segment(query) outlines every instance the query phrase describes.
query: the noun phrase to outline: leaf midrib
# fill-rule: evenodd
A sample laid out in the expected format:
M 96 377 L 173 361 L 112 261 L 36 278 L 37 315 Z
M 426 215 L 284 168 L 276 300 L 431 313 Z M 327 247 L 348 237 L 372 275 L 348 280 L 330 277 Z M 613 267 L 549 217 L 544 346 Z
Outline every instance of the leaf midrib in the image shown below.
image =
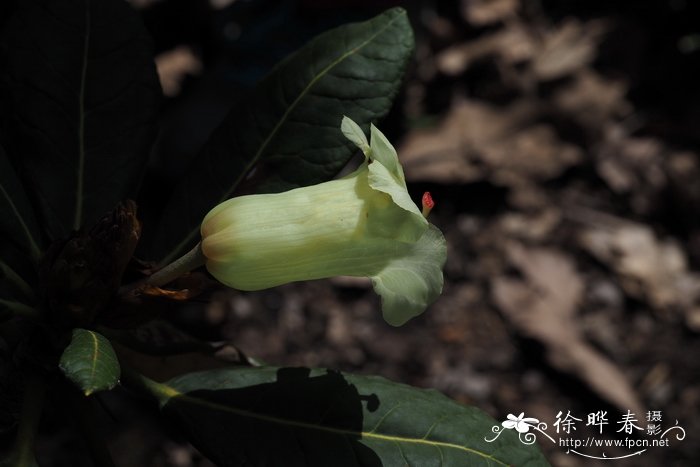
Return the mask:
M 181 392 L 171 386 L 161 383 L 153 384 L 164 407 L 172 398 L 198 406 L 230 413 L 239 416 L 281 425 L 321 431 L 346 436 L 356 436 L 362 439 L 372 439 L 381 441 L 408 444 L 426 445 L 441 448 L 455 449 L 473 455 L 477 456 L 507 467 L 509 464 L 481 451 L 457 444 L 439 441 L 431 441 L 424 438 L 411 438 L 381 434 L 371 431 L 355 431 L 276 417 L 218 404 L 204 399 L 197 398 Z
M 99 341 L 95 333 L 88 331 L 89 334 L 92 339 L 93 349 L 92 359 L 91 361 L 89 381 L 90 387 L 85 392 L 86 396 L 90 395 L 93 392 L 97 385 L 95 383 L 95 376 L 97 369 L 97 365 L 99 350 Z
M 383 27 L 357 46 L 344 53 L 315 76 L 287 108 L 282 116 L 264 141 L 254 156 L 235 180 L 229 189 L 223 195 L 216 204 L 223 202 L 230 196 L 241 181 L 251 169 L 255 163 L 257 163 L 263 152 L 301 100 L 305 97 L 313 86 L 332 69 L 349 57 L 365 47 L 380 35 L 398 20 L 403 15 L 398 15 L 387 22 Z M 164 265 L 174 260 L 179 252 L 183 249 L 191 242 L 198 231 L 198 227 L 194 227 L 186 237 L 160 261 L 160 265 Z

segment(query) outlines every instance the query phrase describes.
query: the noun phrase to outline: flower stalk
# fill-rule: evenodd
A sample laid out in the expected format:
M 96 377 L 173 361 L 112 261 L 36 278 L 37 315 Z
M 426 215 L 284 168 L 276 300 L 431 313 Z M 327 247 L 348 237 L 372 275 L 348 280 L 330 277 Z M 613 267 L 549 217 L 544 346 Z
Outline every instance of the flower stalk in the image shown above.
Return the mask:
M 161 287 L 173 281 L 186 273 L 204 265 L 206 260 L 201 248 L 201 243 L 199 243 L 187 253 L 178 259 L 155 272 L 144 281 L 144 284 L 156 287 Z

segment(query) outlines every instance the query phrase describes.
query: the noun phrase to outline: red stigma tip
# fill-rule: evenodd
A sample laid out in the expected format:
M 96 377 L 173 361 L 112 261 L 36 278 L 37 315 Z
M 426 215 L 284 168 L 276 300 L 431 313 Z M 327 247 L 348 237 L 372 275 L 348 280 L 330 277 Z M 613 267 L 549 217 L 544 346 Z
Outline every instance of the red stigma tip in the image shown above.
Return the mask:
M 435 203 L 432 198 L 430 192 L 425 192 L 422 197 L 422 213 L 424 217 L 427 217 L 429 213 L 435 205 Z

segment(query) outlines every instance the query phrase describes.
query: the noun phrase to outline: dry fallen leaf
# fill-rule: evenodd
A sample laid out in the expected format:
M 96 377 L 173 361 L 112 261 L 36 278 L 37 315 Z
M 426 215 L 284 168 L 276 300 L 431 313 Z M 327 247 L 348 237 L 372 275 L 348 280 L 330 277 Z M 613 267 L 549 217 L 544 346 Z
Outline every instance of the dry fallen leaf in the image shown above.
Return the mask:
M 632 108 L 630 103 L 625 100 L 628 89 L 627 82 L 607 79 L 590 69 L 586 68 L 577 73 L 572 83 L 557 91 L 553 97 L 553 102 L 560 110 L 573 117 L 587 128 L 598 129 L 602 122 L 628 115 Z
M 516 238 L 529 241 L 542 241 L 551 236 L 553 231 L 559 224 L 561 220 L 561 213 L 557 208 L 550 207 L 539 212 L 528 214 L 517 212 L 509 212 L 505 214 L 499 219 L 499 223 L 504 232 L 511 238 Z
M 513 23 L 507 27 L 477 39 L 452 46 L 440 52 L 436 57 L 436 63 L 438 70 L 447 75 L 454 76 L 461 74 L 474 62 L 488 56 L 492 56 L 499 62 L 507 66 L 513 66 L 531 59 L 535 55 L 536 43 L 533 33 L 520 23 Z
M 603 21 L 591 21 L 584 23 L 574 19 L 568 19 L 552 28 L 545 29 L 539 28 L 515 18 L 515 14 L 503 13 L 514 17 L 504 25 L 475 39 L 450 46 L 436 55 L 435 62 L 438 70 L 447 75 L 454 76 L 461 74 L 475 62 L 486 57 L 492 57 L 504 79 L 510 79 L 520 89 L 531 89 L 535 81 L 550 81 L 569 76 L 576 76 L 580 73 L 587 74 L 572 92 L 577 93 L 573 98 L 575 102 L 564 102 L 564 105 L 580 104 L 580 99 L 599 100 L 596 104 L 609 105 L 608 101 L 620 98 L 620 89 L 600 79 L 594 80 L 597 75 L 587 68 L 595 59 L 598 46 L 607 28 Z M 469 1 L 466 9 L 468 17 L 481 17 L 482 3 Z M 499 5 L 506 4 L 499 1 L 483 2 L 489 8 L 482 11 L 493 11 Z M 601 85 L 608 85 L 602 94 L 587 95 L 588 91 L 602 89 Z M 502 18 L 494 14 L 496 20 Z M 570 98 L 563 95 L 564 101 Z
M 412 131 L 406 138 L 398 151 L 407 177 L 412 180 L 446 182 L 469 182 L 483 178 L 483 170 L 470 157 L 469 148 L 495 139 L 507 129 L 500 127 L 505 123 L 491 107 L 485 104 L 470 101 L 456 103 L 438 127 L 429 129 L 420 129 Z
M 523 280 L 504 276 L 496 277 L 492 282 L 492 297 L 494 302 L 515 327 L 528 336 L 541 342 L 547 348 L 547 356 L 551 364 L 560 370 L 576 375 L 600 396 L 624 411 L 629 409 L 636 413 L 642 413 L 643 409 L 637 395 L 621 371 L 607 358 L 595 349 L 584 339 L 581 329 L 576 320 L 576 313 L 582 297 L 584 285 L 570 258 L 555 250 L 542 248 L 528 249 L 518 244 L 510 244 L 505 248 L 510 262 L 524 275 Z
M 505 185 L 517 185 L 531 180 L 540 181 L 554 178 L 583 158 L 580 148 L 560 140 L 551 127 L 543 124 L 532 125 L 533 111 L 529 104 L 521 102 L 504 109 L 497 109 L 486 104 L 468 100 L 464 100 L 456 103 L 438 128 L 415 130 L 408 135 L 399 150 L 407 177 L 412 180 L 451 183 L 488 179 L 495 183 Z
M 685 254 L 678 244 L 670 239 L 660 240 L 648 226 L 629 222 L 622 222 L 618 225 L 593 226 L 583 231 L 580 236 L 580 241 L 583 247 L 618 274 L 621 285 L 630 296 L 647 301 L 653 307 L 660 310 L 676 307 L 689 314 L 700 299 L 700 275 L 689 271 Z
M 662 159 L 663 145 L 657 140 L 650 138 L 629 136 L 627 131 L 621 125 L 610 125 L 607 129 L 597 155 L 597 171 L 611 189 L 618 193 L 628 193 L 634 191 L 657 191 L 666 185 L 666 177 L 662 168 Z
M 550 125 L 538 124 L 509 135 L 503 135 L 503 139 L 484 146 L 481 153 L 481 159 L 492 172 L 492 180 L 498 184 L 507 185 L 517 185 L 530 180 L 539 181 L 553 179 L 560 175 L 563 171 L 579 162 L 582 158 L 582 153 L 580 148 L 560 140 Z
M 558 28 L 549 32 L 545 35 L 534 59 L 532 66 L 533 71 L 536 77 L 541 80 L 550 80 L 560 78 L 572 74 L 591 63 L 596 56 L 597 47 L 606 29 L 604 23 L 597 21 L 582 23 L 578 20 L 570 19 L 561 24 Z
M 182 82 L 187 75 L 196 75 L 200 73 L 202 69 L 202 65 L 201 61 L 195 54 L 191 48 L 186 46 L 178 46 L 178 47 L 160 54 L 155 57 L 156 66 L 164 95 L 171 97 L 175 96 L 180 93 Z
M 477 26 L 482 26 L 509 19 L 516 16 L 517 12 L 520 7 L 520 0 L 462 0 L 462 9 L 463 15 L 467 22 Z

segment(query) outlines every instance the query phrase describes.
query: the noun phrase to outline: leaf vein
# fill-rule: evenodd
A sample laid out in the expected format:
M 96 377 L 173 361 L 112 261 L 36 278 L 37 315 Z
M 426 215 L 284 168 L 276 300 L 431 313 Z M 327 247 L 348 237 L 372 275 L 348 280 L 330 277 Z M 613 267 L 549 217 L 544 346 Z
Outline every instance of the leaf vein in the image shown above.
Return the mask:
M 280 425 L 321 431 L 334 434 L 348 436 L 358 436 L 363 439 L 367 439 L 375 441 L 403 443 L 407 445 L 426 445 L 454 449 L 472 455 L 480 457 L 504 466 L 508 466 L 508 464 L 487 453 L 461 445 L 447 442 L 426 440 L 422 439 L 379 434 L 373 432 L 359 431 L 328 426 L 321 426 L 306 422 L 281 418 L 269 415 L 251 412 L 246 410 L 222 405 L 214 402 L 190 396 L 164 384 L 159 384 L 162 398 L 173 399 L 214 410 L 230 413 L 234 415 Z
M 229 198 L 236 188 L 260 158 L 281 127 L 287 120 L 298 104 L 311 90 L 317 82 L 334 68 L 346 59 L 361 50 L 383 33 L 399 19 L 394 18 L 364 41 L 357 46 L 342 54 L 323 69 L 309 82 L 294 100 L 287 108 L 279 120 L 272 129 L 254 155 L 238 176 L 220 198 L 217 204 L 222 202 Z M 191 242 L 198 232 L 198 228 L 196 226 L 161 262 L 161 264 L 166 264 L 174 258 L 182 248 Z

